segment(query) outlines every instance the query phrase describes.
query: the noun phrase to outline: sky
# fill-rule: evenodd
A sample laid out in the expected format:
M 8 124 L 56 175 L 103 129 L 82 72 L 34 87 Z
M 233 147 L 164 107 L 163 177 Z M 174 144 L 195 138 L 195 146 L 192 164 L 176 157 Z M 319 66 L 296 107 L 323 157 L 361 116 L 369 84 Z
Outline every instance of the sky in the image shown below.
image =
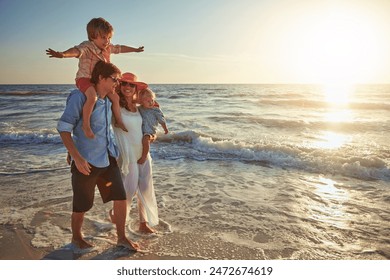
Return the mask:
M 103 17 L 114 26 L 112 43 L 146 48 L 143 53 L 131 53 L 112 55 L 110 60 L 124 72 L 133 72 L 143 81 L 150 83 L 186 84 L 203 83 L 311 83 L 334 84 L 363 83 L 390 83 L 390 0 L 180 0 L 114 0 L 110 1 L 92 0 L 77 1 L 37 0 L 0 0 L 0 66 L 0 84 L 72 84 L 77 70 L 78 60 L 74 58 L 62 59 L 49 58 L 44 51 L 48 48 L 63 51 L 87 40 L 86 25 L 92 18 Z

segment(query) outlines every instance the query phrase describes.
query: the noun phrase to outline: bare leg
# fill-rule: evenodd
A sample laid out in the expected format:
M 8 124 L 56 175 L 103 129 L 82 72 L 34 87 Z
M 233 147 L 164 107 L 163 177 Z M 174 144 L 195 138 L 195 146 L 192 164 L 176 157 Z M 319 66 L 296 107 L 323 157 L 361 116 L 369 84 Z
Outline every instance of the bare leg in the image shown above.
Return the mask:
M 125 126 L 122 119 L 120 110 L 119 97 L 116 93 L 112 93 L 114 94 L 109 94 L 107 95 L 110 100 L 111 100 L 112 104 L 112 109 L 115 120 L 115 126 L 120 128 L 124 131 L 128 132 L 128 131 Z
M 83 237 L 81 230 L 84 218 L 85 212 L 77 213 L 79 212 L 73 212 L 72 215 L 71 219 L 72 237 L 72 243 L 78 247 L 80 249 L 84 249 L 88 248 L 93 247 L 93 245 L 86 241 Z
M 90 118 L 95 104 L 97 100 L 97 96 L 95 88 L 92 86 L 86 90 L 85 94 L 87 98 L 87 99 L 83 107 L 83 123 L 82 127 L 85 134 L 88 138 L 94 138 L 94 134 L 90 126 Z
M 140 245 L 136 243 L 131 241 L 126 237 L 125 230 L 127 204 L 126 200 L 117 200 L 115 201 L 114 202 L 114 213 L 114 217 L 113 221 L 116 225 L 118 239 L 117 244 L 119 246 L 125 247 L 132 250 L 136 251 L 140 249 Z
M 116 222 L 115 221 L 115 217 L 113 211 L 113 209 L 110 209 L 109 212 L 109 217 L 111 222 L 115 224 Z
M 145 216 L 146 218 L 146 213 L 145 208 L 139 196 L 137 198 L 137 202 L 139 213 L 140 224 L 139 225 L 139 232 L 147 234 L 156 233 L 157 231 L 149 226 L 149 225 L 146 221 Z
M 143 146 L 142 154 L 141 158 L 136 162 L 139 164 L 143 164 L 145 162 L 150 149 L 151 135 L 144 135 L 142 139 L 142 148 Z

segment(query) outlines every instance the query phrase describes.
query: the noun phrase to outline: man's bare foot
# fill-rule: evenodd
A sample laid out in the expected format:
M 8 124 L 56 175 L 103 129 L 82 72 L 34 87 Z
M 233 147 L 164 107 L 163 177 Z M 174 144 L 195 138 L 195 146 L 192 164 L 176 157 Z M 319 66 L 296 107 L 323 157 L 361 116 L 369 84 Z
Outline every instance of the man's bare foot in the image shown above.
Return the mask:
M 128 132 L 128 131 L 123 123 L 117 122 L 113 125 L 115 125 L 115 127 L 121 128 L 123 131 Z
M 140 249 L 140 245 L 137 243 L 133 242 L 127 238 L 126 237 L 118 241 L 117 244 L 118 247 L 124 247 L 133 251 L 139 251 Z
M 137 162 L 138 164 L 142 164 L 145 163 L 146 159 L 146 157 L 144 158 L 145 157 L 141 157 Z
M 89 127 L 83 126 L 82 128 L 84 132 L 84 134 L 85 134 L 87 138 L 91 138 L 91 139 L 95 137 L 95 136 L 91 128 Z
M 73 237 L 71 243 L 75 245 L 78 249 L 83 249 L 81 250 L 85 249 L 92 248 L 94 245 L 86 241 L 86 240 L 82 238 L 80 239 L 75 239 Z
M 150 234 L 155 233 L 158 231 L 150 227 L 149 226 L 146 222 L 141 222 L 139 226 L 139 231 L 143 233 Z

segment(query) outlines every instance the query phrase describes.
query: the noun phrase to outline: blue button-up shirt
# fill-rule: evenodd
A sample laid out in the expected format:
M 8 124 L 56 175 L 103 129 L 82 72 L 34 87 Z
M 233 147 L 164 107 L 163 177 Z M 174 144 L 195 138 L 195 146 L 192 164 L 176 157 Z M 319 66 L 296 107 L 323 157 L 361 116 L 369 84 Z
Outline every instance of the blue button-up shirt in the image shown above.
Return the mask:
M 83 158 L 84 157 L 91 165 L 98 167 L 107 167 L 109 164 L 109 155 L 117 158 L 119 154 L 118 149 L 115 143 L 114 136 L 111 125 L 111 120 L 112 114 L 111 107 L 111 103 L 106 96 L 104 99 L 98 98 L 92 113 L 90 120 L 91 128 L 96 137 L 92 139 L 86 137 L 82 128 L 83 119 L 82 116 L 82 112 L 83 106 L 86 100 L 86 96 L 79 90 L 74 90 L 68 96 L 65 109 L 63 114 L 58 122 L 57 127 L 58 132 L 73 132 L 72 137 L 76 147 Z

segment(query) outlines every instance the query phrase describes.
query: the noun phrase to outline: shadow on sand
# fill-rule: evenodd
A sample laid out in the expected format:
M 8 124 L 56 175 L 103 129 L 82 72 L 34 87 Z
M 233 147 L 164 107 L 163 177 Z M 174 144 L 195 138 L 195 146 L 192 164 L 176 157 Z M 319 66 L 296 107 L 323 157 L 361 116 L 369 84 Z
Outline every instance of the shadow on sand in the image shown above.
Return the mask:
M 70 243 L 66 245 L 49 253 L 42 258 L 42 260 L 76 260 L 80 259 L 99 260 L 113 260 L 125 257 L 129 257 L 135 254 L 136 252 L 123 247 L 111 247 L 99 253 L 97 249 L 93 248 L 85 250 L 79 250 L 75 249 L 73 244 Z

